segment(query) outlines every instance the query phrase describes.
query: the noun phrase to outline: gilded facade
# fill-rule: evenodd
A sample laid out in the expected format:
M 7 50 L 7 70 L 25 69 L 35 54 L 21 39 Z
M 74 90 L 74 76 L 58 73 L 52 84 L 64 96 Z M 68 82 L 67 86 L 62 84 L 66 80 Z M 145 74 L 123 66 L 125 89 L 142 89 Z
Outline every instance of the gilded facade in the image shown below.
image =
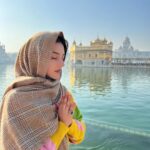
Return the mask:
M 78 46 L 75 41 L 73 43 L 70 50 L 70 58 L 71 64 L 75 65 L 88 66 L 97 66 L 106 65 L 110 65 L 112 60 L 112 53 L 113 43 L 111 42 L 109 42 L 105 39 L 101 40 L 98 38 L 95 40 L 90 42 L 90 46 L 83 46 L 81 42 Z

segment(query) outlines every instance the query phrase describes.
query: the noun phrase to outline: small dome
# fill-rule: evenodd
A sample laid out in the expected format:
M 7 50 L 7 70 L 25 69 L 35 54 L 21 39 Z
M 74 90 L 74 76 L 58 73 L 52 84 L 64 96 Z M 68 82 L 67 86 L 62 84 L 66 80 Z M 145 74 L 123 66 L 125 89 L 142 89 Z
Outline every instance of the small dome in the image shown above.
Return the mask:
M 76 41 L 74 39 L 73 44 L 74 45 L 76 45 Z

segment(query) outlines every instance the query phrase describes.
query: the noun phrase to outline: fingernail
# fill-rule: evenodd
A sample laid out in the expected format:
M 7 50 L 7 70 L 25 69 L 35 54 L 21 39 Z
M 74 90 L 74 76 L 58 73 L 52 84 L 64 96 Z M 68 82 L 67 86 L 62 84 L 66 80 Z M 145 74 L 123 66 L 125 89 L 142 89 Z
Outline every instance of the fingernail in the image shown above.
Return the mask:
M 66 102 L 66 96 L 64 99 L 64 102 Z

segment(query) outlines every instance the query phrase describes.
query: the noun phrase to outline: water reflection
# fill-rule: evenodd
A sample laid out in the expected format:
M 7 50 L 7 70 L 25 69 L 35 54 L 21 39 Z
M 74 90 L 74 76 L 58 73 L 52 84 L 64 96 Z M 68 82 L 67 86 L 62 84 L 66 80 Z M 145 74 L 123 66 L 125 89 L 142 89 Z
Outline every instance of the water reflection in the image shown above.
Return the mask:
M 70 68 L 68 72 L 69 72 L 70 76 L 70 82 L 72 86 L 75 91 L 75 95 L 77 99 L 85 119 L 87 126 L 87 131 L 86 136 L 84 142 L 80 145 L 72 146 L 72 149 L 113 149 L 120 150 L 118 149 L 126 150 L 130 150 L 129 146 L 136 150 L 147 149 L 150 145 L 149 139 L 150 137 L 150 130 L 149 126 L 150 122 L 149 120 L 150 100 L 149 87 L 150 89 L 150 69 L 142 68 L 129 68 L 125 67 L 115 68 L 81 68 Z M 89 91 L 93 91 L 92 95 Z
M 7 87 L 12 81 L 14 78 L 14 69 L 13 71 L 14 65 L 12 64 L 7 65 L 9 64 L 0 64 L 0 84 L 1 82 L 0 88 L 1 86 L 0 91 L 0 100 L 4 92 Z
M 70 66 L 69 70 L 70 76 L 70 84 L 73 86 L 78 87 L 76 88 L 88 87 L 91 92 L 96 92 L 98 94 L 104 94 L 111 90 L 111 75 L 112 71 L 111 68 L 89 68 L 73 67 L 71 68 Z
M 136 89 L 136 84 L 138 81 L 138 84 L 144 80 L 145 83 L 149 78 L 150 76 L 150 69 L 148 68 L 133 68 L 125 67 L 127 68 L 122 67 L 120 68 L 114 68 L 112 69 L 112 73 L 113 81 L 115 81 L 111 83 L 115 85 L 117 84 L 121 84 L 121 85 L 124 90 L 128 90 L 126 89 L 128 88 L 132 85 L 134 84 Z
M 143 87 L 142 86 L 142 84 L 146 84 L 145 85 L 150 81 L 148 81 L 150 78 L 150 69 L 148 68 L 132 68 L 128 67 L 108 68 L 97 68 L 79 67 L 69 67 L 68 73 L 69 71 L 70 84 L 72 88 L 77 89 L 83 89 L 87 91 L 94 92 L 94 94 L 99 95 L 105 95 L 109 93 L 109 92 L 113 92 L 112 88 L 113 89 L 118 91 L 116 92 L 120 92 L 122 89 L 126 95 L 127 94 L 129 90 L 129 88 L 140 88 L 139 86 Z

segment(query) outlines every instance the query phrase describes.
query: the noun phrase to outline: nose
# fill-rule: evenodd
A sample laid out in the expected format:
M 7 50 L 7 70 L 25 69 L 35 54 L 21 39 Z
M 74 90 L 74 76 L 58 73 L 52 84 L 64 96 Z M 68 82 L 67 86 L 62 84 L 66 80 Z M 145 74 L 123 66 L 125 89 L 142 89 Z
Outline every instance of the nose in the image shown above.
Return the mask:
M 60 60 L 60 66 L 63 67 L 64 65 L 64 60 Z

